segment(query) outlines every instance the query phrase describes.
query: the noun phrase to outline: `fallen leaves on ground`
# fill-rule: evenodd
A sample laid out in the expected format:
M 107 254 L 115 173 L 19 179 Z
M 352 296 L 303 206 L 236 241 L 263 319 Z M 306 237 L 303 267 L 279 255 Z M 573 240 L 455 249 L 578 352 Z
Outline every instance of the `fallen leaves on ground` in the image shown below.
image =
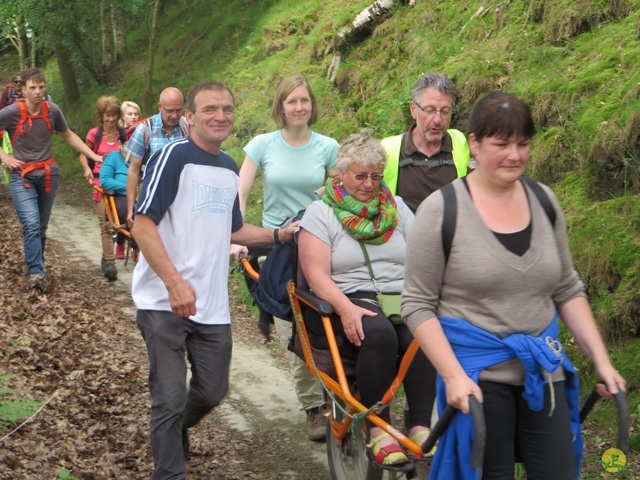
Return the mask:
M 146 350 L 135 323 L 134 305 L 118 284 L 106 282 L 98 267 L 67 255 L 63 244 L 49 240 L 46 252 L 47 277 L 56 281 L 51 291 L 43 295 L 27 290 L 21 233 L 7 185 L 0 185 L 0 349 L 1 357 L 0 376 L 12 376 L 6 383 L 16 397 L 48 402 L 34 418 L 4 440 L 0 446 L 0 479 L 40 480 L 57 478 L 60 470 L 66 468 L 74 478 L 85 480 L 149 478 L 152 468 L 148 429 L 150 398 L 146 384 L 147 372 Z M 248 436 L 216 421 L 212 414 L 195 429 L 191 447 L 197 454 L 188 462 L 189 479 L 283 479 L 283 471 L 314 472 L 314 465 L 307 459 L 296 458 L 294 445 L 279 456 L 273 446 L 282 440 L 277 433 Z M 260 335 L 245 310 L 245 322 L 234 323 L 234 333 L 257 344 L 261 342 Z M 318 478 L 312 473 L 301 473 L 296 478 Z

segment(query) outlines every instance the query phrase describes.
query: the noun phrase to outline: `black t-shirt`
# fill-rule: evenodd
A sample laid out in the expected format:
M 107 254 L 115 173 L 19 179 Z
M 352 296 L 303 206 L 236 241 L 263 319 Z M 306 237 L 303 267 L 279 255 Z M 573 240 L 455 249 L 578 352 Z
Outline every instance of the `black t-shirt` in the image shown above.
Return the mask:
M 429 157 L 425 155 L 416 148 L 412 139 L 411 134 L 416 125 L 414 124 L 403 136 L 400 154 L 400 163 L 396 195 L 400 196 L 414 213 L 425 198 L 443 186 L 450 183 L 457 178 L 457 170 L 453 163 L 452 140 L 449 134 L 445 133 L 440 151 Z M 426 160 L 437 161 L 448 161 L 451 165 L 443 165 L 431 166 L 423 164 L 402 166 L 402 162 L 410 159 L 419 162 Z

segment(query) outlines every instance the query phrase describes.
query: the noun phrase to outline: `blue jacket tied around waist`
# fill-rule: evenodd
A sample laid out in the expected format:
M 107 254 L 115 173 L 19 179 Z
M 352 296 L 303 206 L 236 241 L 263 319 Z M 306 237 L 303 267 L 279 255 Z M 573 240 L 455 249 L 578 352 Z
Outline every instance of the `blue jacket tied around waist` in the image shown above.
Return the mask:
M 522 363 L 526 371 L 524 397 L 532 411 L 541 411 L 544 406 L 544 394 L 545 378 L 541 368 L 552 373 L 561 366 L 564 368 L 566 380 L 566 392 L 574 438 L 576 478 L 580 477 L 580 467 L 582 456 L 582 441 L 580 432 L 578 375 L 558 340 L 559 330 L 557 313 L 546 329 L 538 337 L 522 334 L 514 334 L 502 339 L 459 318 L 438 317 L 445 333 L 461 365 L 469 377 L 477 384 L 480 371 L 517 357 Z M 471 416 L 458 412 L 440 439 L 429 477 L 430 480 L 474 480 L 481 477 L 481 471 L 474 471 L 471 467 L 471 449 L 473 434 L 473 426 Z M 441 415 L 447 404 L 445 384 L 440 375 L 437 376 L 437 396 L 438 410 Z

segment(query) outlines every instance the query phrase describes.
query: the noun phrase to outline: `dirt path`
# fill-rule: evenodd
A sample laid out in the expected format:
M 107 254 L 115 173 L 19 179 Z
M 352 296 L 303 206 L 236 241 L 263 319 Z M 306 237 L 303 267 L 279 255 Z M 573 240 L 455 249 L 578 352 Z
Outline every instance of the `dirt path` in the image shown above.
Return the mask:
M 152 469 L 148 441 L 149 394 L 146 387 L 147 361 L 144 346 L 134 321 L 135 308 L 129 296 L 132 267 L 118 260 L 118 281 L 109 284 L 100 273 L 100 247 L 97 221 L 88 204 L 71 195 L 60 192 L 54 207 L 48 238 L 47 270 L 56 280 L 55 290 L 47 296 L 29 295 L 26 299 L 13 297 L 0 308 L 8 325 L 0 340 L 0 347 L 5 354 L 2 373 L 16 374 L 10 385 L 26 397 L 51 401 L 32 422 L 4 441 L 0 449 L 0 478 L 55 478 L 59 468 L 67 468 L 77 479 L 148 478 Z M 304 432 L 305 414 L 300 410 L 283 357 L 277 346 L 265 346 L 247 309 L 232 299 L 234 346 L 229 394 L 222 405 L 193 430 L 190 441 L 195 455 L 189 460 L 189 479 L 298 479 L 321 480 L 328 477 L 324 444 L 309 443 Z M 22 256 L 2 255 L 0 266 L 4 274 L 17 276 L 19 282 L 24 282 Z M 0 221 L 13 214 L 7 190 L 0 186 Z M 47 374 L 52 364 L 58 375 Z M 76 313 L 70 305 L 82 304 Z M 52 336 L 63 341 L 54 345 Z M 0 289 L 6 300 L 11 295 Z M 6 232 L 1 240 L 6 247 Z

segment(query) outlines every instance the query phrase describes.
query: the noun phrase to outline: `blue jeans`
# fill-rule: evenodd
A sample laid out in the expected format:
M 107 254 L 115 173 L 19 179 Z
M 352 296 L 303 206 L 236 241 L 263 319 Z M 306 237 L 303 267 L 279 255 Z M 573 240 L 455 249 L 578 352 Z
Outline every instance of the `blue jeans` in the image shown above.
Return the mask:
M 12 174 L 10 184 L 13 201 L 19 219 L 22 225 L 24 253 L 28 274 L 44 274 L 44 252 L 46 240 L 46 233 L 54 201 L 59 179 L 59 175 L 51 175 L 50 193 L 45 193 L 45 175 L 28 174 L 22 179 L 19 174 Z

